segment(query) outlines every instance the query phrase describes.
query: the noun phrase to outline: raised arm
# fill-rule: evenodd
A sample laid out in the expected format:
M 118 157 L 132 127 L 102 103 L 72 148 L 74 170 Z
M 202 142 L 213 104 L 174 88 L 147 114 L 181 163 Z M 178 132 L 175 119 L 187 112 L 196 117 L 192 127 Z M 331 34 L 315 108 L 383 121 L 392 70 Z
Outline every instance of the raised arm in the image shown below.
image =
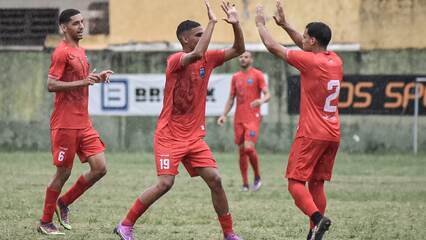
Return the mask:
M 185 66 L 190 64 L 201 59 L 206 51 L 210 42 L 214 28 L 215 24 L 217 23 L 217 19 L 211 8 L 210 4 L 208 0 L 205 0 L 205 4 L 207 9 L 209 20 L 209 22 L 206 27 L 201 37 L 193 51 L 192 51 L 187 54 L 185 54 L 182 60 L 182 65 Z
M 276 9 L 277 9 L 276 13 L 273 17 L 275 21 L 276 24 L 284 29 L 293 41 L 299 48 L 303 49 L 303 45 L 302 41 L 303 39 L 303 35 L 295 30 L 286 20 L 286 19 L 283 7 L 280 1 L 278 0 L 277 0 L 276 5 Z
M 234 4 L 231 5 L 229 2 L 225 2 L 223 0 L 221 6 L 227 17 L 223 19 L 227 23 L 232 25 L 233 29 L 234 37 L 234 42 L 232 47 L 227 49 L 225 49 L 225 61 L 227 61 L 240 55 L 245 52 L 245 46 L 243 33 L 240 25 L 237 11 Z
M 266 27 L 266 19 L 264 13 L 263 6 L 259 4 L 256 8 L 256 15 L 255 20 L 261 40 L 269 52 L 285 60 L 287 60 L 287 53 L 288 49 L 280 44 L 274 40 L 269 32 Z

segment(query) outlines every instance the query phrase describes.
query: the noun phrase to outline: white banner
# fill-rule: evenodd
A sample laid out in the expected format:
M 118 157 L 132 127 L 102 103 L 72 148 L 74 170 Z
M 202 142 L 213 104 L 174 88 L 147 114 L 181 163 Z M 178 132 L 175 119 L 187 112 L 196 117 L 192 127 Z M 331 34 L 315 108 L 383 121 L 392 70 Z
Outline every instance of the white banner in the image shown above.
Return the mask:
M 92 115 L 131 116 L 157 116 L 161 113 L 165 81 L 165 74 L 115 74 L 110 78 L 111 82 L 107 84 L 96 84 L 89 87 L 89 113 Z M 209 81 L 206 109 L 206 116 L 219 116 L 223 112 L 226 101 L 229 95 L 232 74 L 212 74 Z M 261 109 L 262 115 L 266 115 L 268 110 L 267 104 L 263 104 Z M 232 109 L 231 114 L 235 111 Z M 267 76 L 265 78 L 267 82 Z

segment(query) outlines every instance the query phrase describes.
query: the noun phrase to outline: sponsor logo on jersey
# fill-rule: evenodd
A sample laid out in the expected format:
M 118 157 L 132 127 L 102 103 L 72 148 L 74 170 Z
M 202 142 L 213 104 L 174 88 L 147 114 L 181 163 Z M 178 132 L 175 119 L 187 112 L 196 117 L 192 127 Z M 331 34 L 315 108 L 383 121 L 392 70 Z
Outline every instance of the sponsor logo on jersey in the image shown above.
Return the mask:
M 256 136 L 256 132 L 252 130 L 250 130 L 249 135 L 251 137 L 255 137 Z
M 247 81 L 248 85 L 252 85 L 253 83 L 253 79 L 249 78 Z

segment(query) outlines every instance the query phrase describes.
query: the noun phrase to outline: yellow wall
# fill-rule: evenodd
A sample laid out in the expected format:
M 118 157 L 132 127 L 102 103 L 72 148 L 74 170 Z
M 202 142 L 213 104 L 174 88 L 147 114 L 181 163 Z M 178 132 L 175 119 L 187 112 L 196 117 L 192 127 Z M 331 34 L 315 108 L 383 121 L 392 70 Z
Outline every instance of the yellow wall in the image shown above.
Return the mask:
M 298 30 L 303 31 L 306 24 L 311 21 L 323 21 L 330 25 L 333 31 L 332 43 L 360 43 L 362 49 L 413 48 L 426 48 L 426 43 L 424 29 L 424 24 L 426 20 L 426 0 L 292 0 L 285 0 L 284 5 L 288 19 Z M 208 22 L 203 0 L 110 0 L 110 29 L 109 44 L 123 44 L 131 42 L 177 42 L 175 32 L 177 25 L 182 21 L 188 19 L 196 20 L 203 24 Z M 247 43 L 259 43 L 260 41 L 254 22 L 255 5 L 260 2 L 264 4 L 267 15 L 271 17 L 275 8 L 275 0 L 235 0 L 239 12 Z M 234 40 L 231 27 L 224 22 L 218 22 L 213 38 L 214 43 L 230 43 Z M 279 27 L 275 26 L 271 18 L 268 25 L 274 36 L 282 42 L 288 44 L 292 43 Z M 225 16 L 220 7 L 220 0 L 209 0 L 219 18 Z M 244 14 L 244 9 L 248 10 L 248 15 Z M 248 2 L 246 7 L 243 2 Z

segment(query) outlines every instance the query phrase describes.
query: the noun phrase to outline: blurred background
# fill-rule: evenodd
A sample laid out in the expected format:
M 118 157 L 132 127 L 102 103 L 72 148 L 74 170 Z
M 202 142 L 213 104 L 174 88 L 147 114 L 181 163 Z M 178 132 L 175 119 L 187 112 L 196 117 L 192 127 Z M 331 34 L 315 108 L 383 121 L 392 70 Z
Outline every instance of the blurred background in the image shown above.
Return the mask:
M 86 36 L 80 45 L 86 48 L 90 64 L 99 70 L 109 68 L 119 74 L 164 74 L 167 56 L 180 49 L 175 34 L 177 25 L 183 20 L 190 19 L 206 24 L 208 20 L 203 0 L 170 0 L 158 1 L 136 0 L 40 0 L 36 1 L 20 0 L 1 0 L 0 5 L 0 151 L 32 150 L 46 151 L 50 149 L 49 120 L 53 105 L 53 95 L 46 90 L 47 73 L 50 65 L 50 54 L 61 39 L 57 19 L 60 12 L 68 8 L 80 9 L 85 18 Z M 426 21 L 426 0 L 353 0 L 349 1 L 333 0 L 286 0 L 284 6 L 288 20 L 302 33 L 307 22 L 322 21 L 330 25 L 334 35 L 329 49 L 335 51 L 343 58 L 345 76 L 341 91 L 340 104 L 342 131 L 341 149 L 346 152 L 413 152 L 415 141 L 419 152 L 426 152 L 426 82 L 421 82 L 421 77 L 426 76 L 426 36 L 424 25 Z M 255 5 L 262 2 L 269 17 L 268 26 L 274 37 L 287 46 L 297 49 L 282 29 L 276 26 L 271 18 L 275 8 L 275 0 L 236 0 L 235 3 L 239 11 L 247 48 L 254 54 L 254 66 L 267 73 L 272 98 L 269 104 L 269 112 L 264 117 L 258 147 L 260 152 L 288 152 L 297 127 L 298 115 L 298 71 L 268 53 L 261 43 L 254 23 Z M 93 123 L 110 151 L 152 151 L 152 137 L 158 116 L 145 116 L 103 115 L 92 115 Z M 214 151 L 234 151 L 232 120 L 223 128 L 216 126 L 216 117 L 208 117 L 206 140 Z M 210 49 L 230 46 L 233 41 L 232 28 L 224 22 L 219 22 L 216 27 Z M 231 74 L 239 70 L 238 60 L 231 60 L 214 72 Z M 225 16 L 220 8 L 220 1 L 210 0 L 218 17 Z M 416 119 L 415 100 L 419 101 Z

